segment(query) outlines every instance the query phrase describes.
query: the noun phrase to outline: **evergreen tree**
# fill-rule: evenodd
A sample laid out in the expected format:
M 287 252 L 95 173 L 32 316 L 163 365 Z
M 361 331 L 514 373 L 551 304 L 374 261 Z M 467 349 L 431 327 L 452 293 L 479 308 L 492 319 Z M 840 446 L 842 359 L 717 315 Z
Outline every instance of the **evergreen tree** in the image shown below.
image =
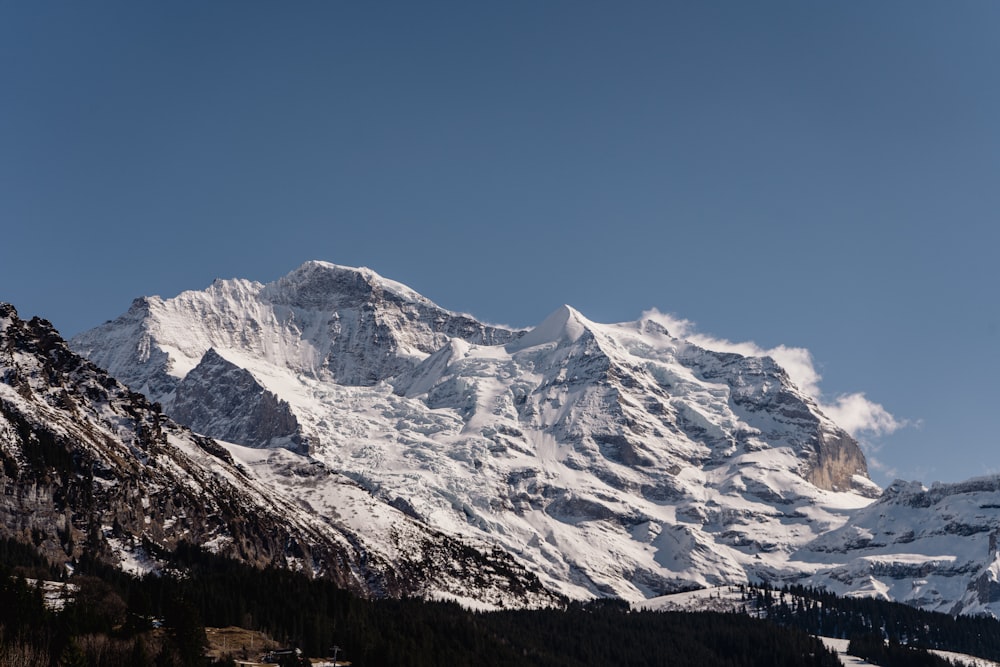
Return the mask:
M 63 650 L 58 662 L 58 667 L 88 667 L 87 659 L 83 651 L 75 641 L 70 641 Z

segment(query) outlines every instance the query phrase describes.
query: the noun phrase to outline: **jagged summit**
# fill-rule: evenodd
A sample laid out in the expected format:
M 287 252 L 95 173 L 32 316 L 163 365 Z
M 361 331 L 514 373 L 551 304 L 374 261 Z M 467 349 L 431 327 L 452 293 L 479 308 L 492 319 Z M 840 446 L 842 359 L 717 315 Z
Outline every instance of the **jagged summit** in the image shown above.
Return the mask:
M 13 305 L 5 302 L 0 302 L 0 334 L 3 334 L 13 321 L 18 318 L 18 313 Z
M 283 304 L 306 309 L 335 309 L 345 307 L 355 307 L 367 303 L 373 303 L 383 299 L 416 303 L 430 308 L 439 309 L 437 305 L 405 285 L 385 278 L 367 267 L 353 268 L 311 259 L 285 276 L 263 287 L 260 294 L 262 299 L 277 304 Z
M 168 405 L 178 382 L 197 366 L 209 348 L 246 368 L 260 361 L 289 373 L 347 385 L 369 386 L 413 367 L 453 337 L 479 344 L 505 344 L 520 336 L 521 332 L 482 324 L 470 317 L 442 309 L 409 288 L 364 269 L 354 269 L 313 260 L 268 285 L 243 279 L 217 280 L 204 291 L 186 291 L 173 298 L 150 297 L 135 301 L 127 314 L 73 338 L 75 348 L 137 390 L 147 392 Z

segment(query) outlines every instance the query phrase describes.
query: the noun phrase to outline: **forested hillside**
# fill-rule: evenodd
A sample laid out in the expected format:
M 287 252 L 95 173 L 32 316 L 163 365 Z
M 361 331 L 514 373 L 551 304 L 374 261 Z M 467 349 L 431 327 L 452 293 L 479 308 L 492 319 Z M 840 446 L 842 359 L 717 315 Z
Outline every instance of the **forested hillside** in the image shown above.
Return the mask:
M 91 559 L 79 560 L 70 578 L 44 561 L 33 549 L 10 540 L 0 542 L 0 667 L 117 666 L 179 667 L 233 664 L 225 658 L 213 662 L 205 657 L 206 627 L 237 626 L 253 630 L 312 656 L 326 656 L 336 644 L 341 659 L 361 667 L 443 665 L 498 666 L 516 664 L 561 667 L 607 664 L 645 666 L 834 666 L 840 662 L 814 635 L 851 638 L 853 649 L 882 664 L 946 664 L 916 648 L 940 648 L 996 659 L 1000 654 L 1000 621 L 984 617 L 952 617 L 877 600 L 840 598 L 823 591 L 805 588 L 745 588 L 743 613 L 634 611 L 622 601 L 606 599 L 548 609 L 472 612 L 454 603 L 406 599 L 365 600 L 326 581 L 281 569 L 256 569 L 185 544 L 175 552 L 175 574 L 135 577 Z M 38 580 L 58 582 L 67 589 L 61 602 L 45 601 Z M 232 646 L 229 659 L 257 658 L 250 646 Z
M 412 600 L 366 600 L 321 581 L 284 570 L 259 570 L 188 547 L 179 550 L 177 566 L 184 565 L 187 575 L 135 578 L 92 561 L 80 561 L 69 583 L 77 587 L 76 597 L 61 612 L 45 607 L 40 589 L 26 582 L 25 577 L 52 578 L 57 574 L 29 550 L 7 541 L 1 550 L 5 558 L 0 589 L 3 654 L 18 656 L 18 667 L 88 664 L 96 667 L 204 665 L 205 626 L 242 626 L 262 631 L 313 656 L 327 655 L 330 645 L 340 646 L 340 656 L 358 666 L 491 665 L 524 664 L 565 667 L 600 664 L 703 667 L 707 665 L 758 666 L 837 665 L 837 660 L 820 642 L 801 631 L 743 615 L 633 612 L 617 601 L 572 604 L 562 609 L 473 613 L 453 603 Z M 234 646 L 233 657 L 244 649 Z
M 947 650 L 1000 661 L 1000 621 L 987 616 L 950 615 L 922 610 L 904 604 L 867 597 L 840 597 L 824 590 L 798 586 L 787 586 L 778 591 L 760 587 L 748 587 L 748 604 L 766 617 L 784 626 L 799 628 L 811 634 L 842 638 L 865 639 L 874 635 L 889 642 L 912 647 Z

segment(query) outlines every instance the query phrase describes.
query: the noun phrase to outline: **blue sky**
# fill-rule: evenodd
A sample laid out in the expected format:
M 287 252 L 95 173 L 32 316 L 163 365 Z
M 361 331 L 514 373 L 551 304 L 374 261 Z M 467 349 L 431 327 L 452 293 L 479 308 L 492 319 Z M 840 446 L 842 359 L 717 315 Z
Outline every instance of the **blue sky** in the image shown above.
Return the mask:
M 809 349 L 825 403 L 861 392 L 904 424 L 893 432 L 864 433 L 880 484 L 894 478 L 952 481 L 1000 470 L 995 421 L 1000 373 L 1000 263 L 996 260 L 1000 203 L 1000 2 L 495 2 L 40 2 L 0 3 L 0 296 L 26 316 L 41 314 L 69 336 L 122 313 L 135 296 L 204 288 L 217 276 L 273 280 L 309 258 L 372 268 L 448 307 L 494 322 L 530 327 L 565 302 L 597 322 L 626 321 L 652 308 L 692 321 L 697 331 L 730 340 Z

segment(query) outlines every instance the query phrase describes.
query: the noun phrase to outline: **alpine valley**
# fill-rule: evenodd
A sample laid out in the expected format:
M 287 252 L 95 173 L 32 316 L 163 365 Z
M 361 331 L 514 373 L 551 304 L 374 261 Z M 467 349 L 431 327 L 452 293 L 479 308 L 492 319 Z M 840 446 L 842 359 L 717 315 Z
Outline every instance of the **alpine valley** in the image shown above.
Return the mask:
M 1000 614 L 1000 477 L 932 487 L 898 481 L 883 491 L 869 479 L 863 451 L 773 359 L 707 349 L 677 336 L 656 315 L 621 324 L 598 324 L 565 305 L 529 331 L 496 326 L 439 307 L 407 287 L 365 270 L 311 261 L 271 284 L 229 279 L 171 298 L 139 297 L 125 314 L 65 343 L 46 321 L 22 321 L 9 305 L 0 310 L 0 439 L 4 468 L 0 531 L 32 542 L 52 559 L 71 559 L 86 547 L 125 570 L 146 571 L 164 567 L 181 539 L 254 564 L 276 564 L 331 578 L 364 595 L 453 599 L 478 608 L 546 606 L 559 598 L 617 597 L 636 603 L 698 587 L 761 581 L 822 586 L 842 595 L 875 595 L 942 612 Z

